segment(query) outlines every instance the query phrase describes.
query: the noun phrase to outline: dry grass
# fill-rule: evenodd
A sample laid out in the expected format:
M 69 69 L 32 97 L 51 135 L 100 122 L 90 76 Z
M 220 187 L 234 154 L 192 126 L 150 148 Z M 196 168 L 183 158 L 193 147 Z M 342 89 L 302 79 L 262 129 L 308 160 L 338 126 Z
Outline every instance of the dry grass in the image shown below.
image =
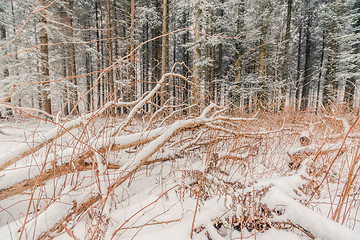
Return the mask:
M 332 114 L 290 111 L 275 113 L 263 112 L 244 114 L 232 109 L 232 115 L 226 114 L 227 108 L 211 105 L 201 115 L 183 116 L 180 110 L 170 115 L 165 107 L 154 114 L 138 115 L 135 110 L 140 109 L 146 102 L 137 101 L 130 105 L 134 111 L 123 117 L 112 117 L 109 111 L 104 109 L 90 117 L 81 117 L 82 121 L 66 125 L 58 124 L 58 132 L 53 137 L 45 139 L 33 147 L 29 147 L 1 165 L 2 175 L 8 175 L 22 169 L 37 170 L 34 174 L 4 186 L 0 191 L 0 204 L 6 203 L 0 213 L 15 220 L 22 216 L 17 238 L 24 239 L 30 238 L 45 239 L 65 235 L 79 240 L 77 226 L 85 223 L 86 239 L 118 239 L 132 231 L 134 238 L 143 228 L 182 222 L 183 215 L 164 221 L 140 223 L 148 208 L 174 195 L 181 202 L 194 201 L 196 206 L 192 210 L 190 238 L 204 235 L 209 239 L 215 239 L 215 233 L 228 240 L 230 232 L 243 238 L 250 232 L 254 234 L 265 232 L 272 228 L 283 229 L 314 239 L 317 235 L 299 224 L 288 221 L 275 221 L 275 217 L 283 214 L 280 209 L 272 209 L 263 203 L 263 198 L 273 186 L 271 179 L 300 175 L 303 184 L 292 189 L 297 201 L 312 209 L 318 209 L 323 215 L 350 228 L 358 227 L 356 216 L 360 201 L 359 186 L 360 156 L 358 141 L 360 134 L 360 124 L 355 116 L 339 112 Z M 116 219 L 112 216 L 113 206 L 125 205 L 119 196 L 121 192 L 128 191 L 144 178 L 152 177 L 156 178 L 160 179 L 154 189 L 161 188 L 161 194 L 152 202 L 137 211 L 125 220 Z M 70 206 L 46 229 L 33 224 L 35 220 L 58 203 L 66 196 L 70 197 L 85 191 L 89 192 L 85 198 L 68 202 Z M 211 219 L 212 227 L 196 222 L 199 212 L 203 205 L 213 199 L 221 200 L 226 210 Z M 166 210 L 157 214 L 166 216 Z M 117 105 L 109 104 L 108 109 Z M 171 185 L 172 180 L 178 184 Z

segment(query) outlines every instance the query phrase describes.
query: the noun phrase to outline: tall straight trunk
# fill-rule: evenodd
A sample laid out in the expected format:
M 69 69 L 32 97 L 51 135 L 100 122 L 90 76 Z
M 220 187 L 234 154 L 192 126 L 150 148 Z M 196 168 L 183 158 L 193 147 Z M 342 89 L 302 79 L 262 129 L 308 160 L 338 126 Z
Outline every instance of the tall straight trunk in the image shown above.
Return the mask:
M 184 63 L 182 69 L 182 74 L 185 76 L 187 76 L 189 71 L 188 72 L 188 68 L 190 63 L 190 58 L 189 53 L 185 47 L 184 46 L 189 43 L 189 32 L 187 31 L 183 34 L 182 39 L 182 46 L 183 44 L 182 51 L 182 55 Z M 182 99 L 184 104 L 189 104 L 190 106 L 189 99 L 189 93 L 190 87 L 188 81 L 183 81 L 182 79 L 183 84 L 183 88 L 184 88 L 182 93 L 183 93 Z M 183 27 L 185 27 L 187 22 L 187 17 L 189 16 L 185 13 L 183 13 L 182 20 Z M 184 110 L 184 114 L 188 114 L 187 110 Z
M 142 56 L 142 61 L 141 68 L 142 66 L 141 76 L 141 80 L 143 81 L 141 85 L 141 93 L 143 94 L 148 91 L 149 87 L 149 74 L 150 64 L 149 55 L 150 49 L 149 44 L 145 44 L 142 48 L 143 53 Z M 141 42 L 146 42 L 149 38 L 149 25 L 147 21 L 143 26 L 142 31 L 142 37 Z M 145 104 L 143 107 L 144 111 L 147 112 L 149 108 L 149 104 Z
M 354 84 L 352 93 L 353 99 L 352 107 L 356 109 L 358 109 L 358 108 L 360 104 L 360 77 L 358 74 L 357 76 L 353 76 L 351 80 Z M 355 33 L 359 35 L 360 33 L 360 18 L 358 18 L 355 22 L 353 26 L 354 30 Z M 353 43 L 352 49 L 353 47 L 353 53 L 355 54 L 359 54 L 360 52 L 360 43 L 358 42 L 354 44 Z M 360 16 L 360 0 L 356 0 L 356 1 L 353 6 L 353 8 Z M 354 67 L 353 72 L 359 72 L 360 70 L 359 64 L 358 65 Z M 356 62 L 359 63 L 358 61 Z
M 327 67 L 325 74 L 325 81 L 324 92 L 323 103 L 325 107 L 327 107 L 331 106 L 331 104 L 335 103 L 335 94 L 336 88 L 335 84 L 336 62 L 336 57 L 338 53 L 338 44 L 336 38 L 336 36 L 338 31 L 337 18 L 333 19 L 332 20 L 331 34 L 330 41 L 330 52 L 328 56 Z M 334 0 L 335 4 L 337 4 L 338 0 Z M 337 8 L 335 11 L 337 12 Z
M 79 113 L 78 97 L 78 93 L 77 86 L 78 86 L 77 79 L 76 58 L 75 51 L 75 47 L 74 43 L 70 43 L 69 45 L 70 63 L 70 73 L 72 77 L 71 80 L 73 86 L 72 86 L 70 94 L 71 96 L 70 101 L 71 107 L 71 111 L 76 111 L 72 113 Z M 67 0 L 68 4 L 68 13 L 67 18 L 69 30 L 68 32 L 70 41 L 74 41 L 73 22 L 71 14 L 73 14 L 73 0 Z
M 49 67 L 49 61 L 48 40 L 48 35 L 45 27 L 47 23 L 47 21 L 45 17 L 45 13 L 43 10 L 39 20 L 39 21 L 42 25 L 42 27 L 40 31 L 40 45 L 41 43 L 40 49 L 41 57 L 40 55 L 41 64 L 42 82 L 43 80 L 42 87 L 42 106 L 44 111 L 50 114 L 52 114 L 51 104 L 51 100 L 49 96 L 50 94 L 50 87 L 49 78 L 50 74 Z M 45 0 L 40 0 L 40 4 L 43 6 L 45 4 Z
M 161 53 L 162 51 L 161 60 L 161 76 L 165 75 L 168 71 L 168 59 L 169 52 L 168 41 L 168 36 L 162 36 L 162 42 Z M 162 35 L 163 35 L 167 34 L 168 30 L 168 0 L 162 0 Z M 163 106 L 165 104 L 167 93 L 166 85 L 164 83 L 161 87 L 161 92 L 160 96 L 161 100 L 160 101 L 160 105 Z
M 208 94 L 210 89 L 209 87 L 211 86 L 210 81 L 210 67 L 207 63 L 204 67 L 204 69 L 202 79 L 200 85 L 201 83 L 201 88 L 203 88 L 204 94 L 203 94 L 200 96 L 203 100 L 203 104 L 208 105 L 209 103 L 209 99 Z M 210 47 L 209 45 L 205 45 L 203 53 L 203 56 L 206 58 L 204 59 L 209 59 L 210 55 Z M 209 34 L 208 32 L 207 34 Z
M 115 18 L 113 23 L 114 35 L 116 37 L 118 37 L 118 23 L 117 25 L 119 15 L 117 9 L 116 2 L 118 1 L 114 0 L 113 3 L 113 15 Z M 116 98 L 120 97 L 119 96 L 118 85 L 120 81 L 120 76 L 119 69 L 115 68 L 114 73 L 115 71 L 115 81 L 114 86 L 116 94 Z M 118 39 L 114 39 L 114 54 L 115 60 L 119 59 L 119 48 Z
M 267 96 L 266 89 L 266 85 L 267 67 L 265 61 L 266 56 L 267 52 L 266 51 L 266 47 L 264 46 L 265 42 L 264 39 L 260 39 L 259 55 L 258 66 L 258 71 L 260 82 L 260 91 L 259 96 L 262 102 L 266 100 L 266 94 Z
M 111 9 L 111 5 L 110 0 L 107 0 L 106 4 L 107 14 L 107 29 L 108 39 L 107 43 L 108 51 L 108 66 L 111 66 L 113 62 L 113 59 L 112 34 Z M 114 82 L 113 69 L 111 68 L 108 73 L 108 86 L 110 94 L 114 94 L 115 89 L 114 86 Z M 112 99 L 114 98 L 114 95 L 111 96 L 113 96 Z
M 149 44 L 146 44 L 144 47 L 143 64 L 143 74 L 142 78 L 146 83 L 143 84 L 143 93 L 147 92 L 149 88 L 149 84 L 147 83 L 149 80 L 149 70 L 150 62 L 149 58 L 150 54 L 149 53 L 150 51 Z M 143 30 L 143 42 L 147 41 L 149 38 L 149 25 L 150 24 L 146 23 Z M 147 104 L 146 107 L 146 111 L 148 107 L 148 105 Z
M 38 101 L 38 107 L 39 109 L 43 109 L 42 104 L 42 85 L 38 85 L 37 87 L 38 95 L 37 93 Z M 38 33 L 36 22 L 34 20 L 34 39 L 35 45 L 38 45 L 39 38 L 37 33 Z M 38 59 L 36 59 L 36 72 L 39 73 L 41 72 L 40 65 L 42 64 L 40 64 Z
M 197 45 L 194 51 L 193 60 L 193 78 L 192 85 L 191 90 L 192 88 L 192 94 L 193 104 L 198 106 L 196 108 L 198 111 L 201 106 L 200 91 L 201 91 L 200 86 L 201 75 L 201 71 L 198 63 L 201 57 L 201 52 L 199 44 L 200 36 L 200 32 L 199 34 L 200 28 L 199 21 L 200 13 L 200 9 L 196 9 L 195 11 L 194 28 L 194 44 L 196 44 Z
M 61 45 L 61 55 L 62 59 L 61 64 L 62 76 L 65 80 L 69 75 L 68 74 L 68 65 L 69 65 L 67 61 L 68 59 L 68 46 L 66 45 Z M 62 87 L 63 92 L 62 97 L 63 95 L 62 104 L 62 110 L 65 116 L 69 116 L 69 99 L 68 86 L 67 81 L 65 81 Z M 67 12 L 68 8 L 62 7 L 60 10 L 60 19 L 59 21 L 63 24 L 64 28 L 63 32 L 68 32 L 67 19 Z
M 161 77 L 161 38 L 158 38 L 151 42 L 151 52 L 150 56 L 151 62 L 151 76 L 152 88 L 155 87 L 157 81 L 159 81 Z M 160 36 L 162 31 L 162 26 L 157 26 L 159 27 L 150 27 L 151 34 L 150 38 L 154 38 Z M 160 94 L 155 94 L 153 101 L 156 105 L 160 106 L 161 99 Z M 155 6 L 155 8 L 159 14 L 161 11 L 161 1 L 158 0 L 154 2 Z M 155 109 L 155 105 L 150 105 L 150 107 Z
M 259 102 L 260 106 L 264 107 L 269 105 L 268 101 L 267 84 L 266 79 L 267 81 L 267 67 L 266 62 L 267 54 L 266 39 L 269 29 L 270 8 L 271 8 L 270 3 L 270 2 L 266 0 L 262 5 L 262 10 L 267 13 L 263 18 L 261 25 L 260 32 L 259 50 L 258 63 L 259 86 L 259 90 L 258 94 L 257 99 Z
M 319 74 L 318 81 L 318 92 L 317 107 L 317 111 L 319 111 L 320 110 L 322 106 L 322 102 L 324 89 L 324 83 L 322 77 L 322 71 L 324 60 L 325 49 L 326 43 L 325 45 L 326 37 L 326 31 L 324 28 L 322 36 L 322 46 L 320 60 Z
M 97 62 L 97 69 L 99 72 L 102 68 L 101 63 L 102 54 L 101 53 L 100 32 L 100 25 L 99 8 L 98 1 L 95 1 L 95 15 L 96 33 L 96 46 L 97 52 L 99 55 L 100 56 Z M 102 104 L 102 83 L 102 79 L 98 79 L 97 88 L 97 109 L 98 107 L 99 109 Z M 101 74 L 100 72 L 98 75 L 98 78 L 100 78 Z
M 288 0 L 287 16 L 286 25 L 285 44 L 284 55 L 284 59 L 282 73 L 282 83 L 281 92 L 282 96 L 286 95 L 286 92 L 290 92 L 288 88 L 288 90 L 286 90 L 286 86 L 292 86 L 288 83 L 290 83 L 288 79 L 288 67 L 289 53 L 291 34 L 290 29 L 291 31 L 291 24 L 292 8 L 293 0 Z M 289 101 L 287 99 L 285 104 L 285 106 L 289 105 Z M 288 99 L 289 97 L 286 98 Z
M 159 81 L 161 77 L 161 71 L 160 67 L 161 61 L 161 43 L 160 39 L 157 39 L 153 41 L 151 51 L 151 59 L 152 65 L 151 64 L 152 74 L 151 72 L 152 79 L 152 87 L 155 87 L 157 81 Z M 158 36 L 162 32 L 158 29 L 152 29 L 151 34 L 151 38 Z M 157 93 L 154 97 L 154 102 L 158 105 L 160 105 L 160 97 Z
M 223 49 L 223 45 L 221 42 L 218 47 L 218 58 L 218 62 L 216 70 L 216 75 L 217 79 L 222 79 L 221 85 L 220 89 L 216 88 L 216 90 L 215 90 L 217 98 L 219 98 L 222 105 L 226 104 L 225 103 L 225 86 L 226 88 L 225 82 L 225 78 L 223 78 L 222 73 L 223 61 L 224 53 Z
M 14 4 L 14 0 L 11 0 L 11 5 L 12 19 L 12 23 L 13 27 L 12 28 L 14 36 L 16 35 L 16 28 L 15 15 Z M 19 61 L 18 60 L 18 54 L 17 54 L 13 57 L 15 58 L 15 62 Z M 14 49 L 11 51 L 16 52 L 17 52 L 17 47 L 18 46 L 14 45 Z M 21 98 L 19 98 L 18 101 L 18 105 L 21 106 Z M 9 97 L 8 102 L 11 102 L 12 100 L 12 98 L 10 98 Z M 20 74 L 16 72 L 15 74 L 17 75 Z M 10 75 L 10 72 L 9 73 Z
M 224 54 L 225 51 L 224 50 L 223 44 L 221 41 L 219 45 L 218 43 L 218 58 L 217 56 L 218 62 L 218 66 L 216 70 L 216 76 L 217 80 L 220 80 L 221 78 L 221 87 L 217 86 L 215 86 L 216 97 L 217 96 L 219 96 L 220 102 L 223 105 L 225 105 L 225 101 L 227 96 L 227 88 L 226 79 L 228 79 L 224 76 L 223 69 L 225 70 L 227 68 L 223 66 Z M 224 10 L 220 8 L 220 11 L 218 12 L 220 20 L 221 19 L 224 17 Z M 224 4 L 225 0 L 219 0 L 220 4 Z
M 210 73 L 209 82 L 210 80 L 209 87 L 210 101 L 216 101 L 215 96 L 216 98 L 216 82 L 215 84 L 216 78 L 215 74 L 216 72 L 216 63 L 215 65 L 216 59 L 216 46 L 214 45 L 212 47 L 211 45 L 210 56 L 212 64 L 212 65 L 210 69 Z
M 216 57 L 216 46 L 214 45 L 213 44 L 210 48 L 210 55 L 211 63 L 209 77 L 209 84 L 208 82 L 209 88 L 209 100 L 212 102 L 216 101 L 215 100 L 215 82 L 216 76 L 215 78 L 216 68 L 216 63 L 215 65 Z M 211 31 L 211 35 L 214 36 L 216 33 L 216 28 L 215 24 L 216 22 L 216 18 L 214 15 L 212 18 L 213 27 L 212 25 Z
M 235 96 L 239 106 L 241 105 L 241 101 L 240 101 L 242 97 L 240 92 L 241 88 L 242 76 L 242 70 L 243 66 L 242 61 L 242 56 L 244 53 L 243 42 L 244 38 L 239 38 L 241 39 L 237 39 L 235 45 L 236 49 L 236 53 L 235 58 L 236 59 L 235 66 L 235 83 L 237 84 L 236 89 L 238 91 Z M 237 18 L 238 16 L 237 23 L 237 34 L 241 34 L 243 33 L 244 19 L 244 14 L 245 10 L 244 1 L 241 1 L 238 6 L 237 13 Z
M 334 84 L 335 78 L 336 67 L 335 62 L 336 47 L 335 46 L 335 40 L 332 40 L 331 44 L 330 45 L 330 53 L 328 57 L 327 67 L 325 75 L 325 83 L 324 92 L 323 103 L 325 107 L 330 106 L 333 102 L 334 104 L 335 96 L 335 90 L 336 88 Z
M 299 27 L 298 45 L 297 60 L 297 70 L 296 81 L 297 82 L 293 83 L 293 90 L 291 95 L 292 95 L 293 106 L 295 109 L 299 109 L 298 103 L 301 98 L 301 91 L 302 89 L 300 87 L 302 81 L 301 80 L 301 70 L 302 50 L 302 35 L 303 23 L 301 20 L 301 23 Z
M 344 98 L 344 102 L 351 108 L 353 107 L 352 104 L 354 103 L 355 97 L 354 99 L 355 91 L 356 81 L 355 77 L 352 77 L 346 81 L 345 90 Z
M 177 105 L 179 105 L 182 103 L 179 98 L 180 94 L 179 91 L 181 90 L 176 86 L 179 86 L 179 79 L 177 78 L 173 78 L 172 96 L 174 97 L 176 106 Z M 174 66 L 177 61 L 177 51 L 178 47 L 177 40 L 177 36 L 175 35 L 173 36 L 172 53 L 172 62 L 171 64 L 169 59 L 169 65 L 170 65 Z M 175 21 L 175 19 L 171 20 L 173 21 L 169 20 L 169 22 L 173 22 L 174 26 L 173 25 L 173 29 L 176 29 L 177 25 L 177 24 Z
M 69 103 L 68 94 L 68 88 L 66 84 L 64 84 L 63 89 L 63 107 L 64 115 L 67 116 L 69 115 L 69 108 L 68 101 Z M 62 54 L 62 72 L 63 78 L 64 78 L 68 77 L 67 70 L 67 63 L 66 59 L 67 59 L 66 49 L 63 49 Z
M 105 104 L 106 98 L 107 97 L 109 92 L 107 87 L 105 75 L 103 75 L 101 79 L 101 99 L 102 105 Z M 107 62 L 105 50 L 105 44 L 102 40 L 100 43 L 100 69 L 103 70 L 105 69 L 106 63 Z M 101 31 L 100 34 L 100 39 L 104 39 L 105 37 L 103 33 L 103 31 Z M 102 23 L 102 18 L 100 17 L 101 20 L 100 20 Z
M 86 78 L 86 93 L 87 91 L 86 100 L 86 111 L 89 112 L 92 110 L 94 110 L 93 107 L 93 95 L 94 91 L 93 90 L 89 91 L 92 87 L 92 75 L 87 75 Z M 87 51 L 86 50 L 85 57 L 85 65 L 86 73 L 90 73 L 91 71 L 92 61 L 91 54 Z M 84 37 L 86 42 L 90 42 L 90 38 L 91 34 L 90 31 L 86 31 Z M 86 21 L 85 19 L 85 24 L 86 28 L 90 28 L 90 24 L 87 19 Z
M 331 104 L 335 103 L 335 92 L 337 88 L 335 85 L 336 63 L 336 57 L 338 54 L 338 49 L 337 36 L 338 30 L 337 17 L 332 19 L 331 33 L 330 42 L 330 52 L 328 57 L 326 73 L 325 74 L 325 83 L 323 103 L 325 107 L 331 106 Z M 334 4 L 338 4 L 338 0 L 334 0 Z M 337 5 L 335 5 L 335 11 L 337 14 Z
M 306 0 L 305 4 L 306 10 L 307 21 L 306 26 L 306 34 L 305 53 L 305 64 L 304 69 L 303 86 L 301 98 L 301 110 L 305 110 L 307 109 L 309 105 L 309 101 L 311 85 L 312 66 L 311 41 L 311 36 L 312 14 L 312 8 L 310 5 L 309 0 Z
M 0 24 L 0 40 L 2 41 L 6 39 L 6 27 L 4 25 Z M 8 67 L 5 67 L 3 70 L 3 78 L 5 78 L 9 77 L 9 71 Z
M 4 25 L 0 24 L 0 40 L 5 40 L 6 38 L 6 27 Z M 3 70 L 3 79 L 9 77 L 9 71 L 8 67 L 5 67 Z M 12 110 L 13 109 L 7 108 L 5 112 L 6 112 L 5 114 L 9 116 L 12 116 Z M 6 99 L 6 102 L 10 102 L 11 100 L 10 96 L 9 98 Z M 0 117 L 4 117 L 1 114 L 0 112 Z M 36 37 L 35 36 L 35 41 L 37 41 Z M 38 106 L 41 108 L 41 105 Z M 39 102 L 41 102 L 40 100 Z
M 131 52 L 130 61 L 130 81 L 132 82 L 130 88 L 129 95 L 129 99 L 131 100 L 135 100 L 136 89 L 136 82 L 135 84 L 136 78 L 136 68 L 135 53 L 133 52 L 135 48 L 135 25 L 136 11 L 135 0 L 131 0 L 130 3 L 130 54 Z

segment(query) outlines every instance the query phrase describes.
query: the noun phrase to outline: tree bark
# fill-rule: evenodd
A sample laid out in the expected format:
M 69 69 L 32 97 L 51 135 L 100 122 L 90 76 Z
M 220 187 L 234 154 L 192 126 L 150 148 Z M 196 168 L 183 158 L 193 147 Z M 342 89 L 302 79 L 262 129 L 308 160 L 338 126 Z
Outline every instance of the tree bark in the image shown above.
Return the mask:
M 324 83 L 322 77 L 322 71 L 324 59 L 325 49 L 326 43 L 325 45 L 326 36 L 326 32 L 327 31 L 323 30 L 322 41 L 322 46 L 320 60 L 319 74 L 318 81 L 318 96 L 317 111 L 321 111 L 320 110 L 322 107 L 322 102 L 324 90 Z
M 87 91 L 86 100 L 86 111 L 89 112 L 93 110 L 94 110 L 94 89 L 90 90 L 92 87 L 93 82 L 92 75 L 87 75 L 86 78 L 86 93 Z M 88 52 L 90 51 L 86 51 L 85 56 L 85 65 L 86 73 L 88 73 L 92 72 L 92 58 L 90 53 Z M 85 34 L 85 40 L 86 42 L 90 42 L 90 38 L 91 34 L 90 31 L 86 31 Z M 90 24 L 87 19 L 86 21 L 85 26 L 88 28 L 90 28 Z
M 0 24 L 0 39 L 1 41 L 6 39 L 6 27 L 2 24 Z M 9 69 L 6 65 L 3 70 L 3 79 L 9 77 Z M 8 108 L 5 111 L 5 115 L 10 116 L 12 116 L 12 109 Z M 6 102 L 11 102 L 11 98 L 9 96 L 6 100 Z M 0 111 L 0 116 L 1 118 L 5 116 L 1 115 L 1 112 Z M 35 36 L 35 41 L 37 40 Z M 41 108 L 41 105 L 38 106 Z M 41 102 L 40 99 L 39 101 Z M 5 64 L 7 64 L 6 62 Z
M 288 67 L 289 53 L 291 34 L 290 29 L 291 31 L 291 26 L 292 8 L 293 0 L 288 0 L 287 16 L 286 25 L 285 44 L 284 55 L 284 59 L 282 73 L 282 80 L 281 95 L 284 96 L 286 95 L 286 91 L 288 92 L 291 90 L 286 90 L 286 87 L 292 86 L 291 85 L 288 79 Z M 287 106 L 289 105 L 289 101 L 286 101 L 285 105 Z
M 62 107 L 65 116 L 68 116 L 69 114 L 69 107 L 68 102 L 69 104 L 68 93 L 68 87 L 66 83 L 65 83 L 63 87 L 63 109 Z M 63 78 L 66 78 L 68 76 L 67 73 L 67 67 L 66 54 L 66 50 L 64 47 L 62 54 L 62 72 Z
M 101 23 L 100 19 L 99 14 L 100 9 L 99 8 L 98 1 L 95 1 L 95 22 L 97 30 L 96 31 L 96 45 L 97 53 L 101 56 L 98 58 L 97 65 L 97 69 L 99 72 L 102 68 L 102 63 L 101 65 L 102 59 L 102 55 L 100 39 L 100 34 L 101 36 L 100 29 Z M 102 78 L 100 79 L 98 79 L 97 88 L 97 108 L 99 109 L 102 104 L 102 94 L 103 96 L 102 85 L 103 83 Z M 100 72 L 98 75 L 98 78 L 100 78 L 101 74 Z
M 200 36 L 200 32 L 199 34 L 200 28 L 199 19 L 201 11 L 200 9 L 196 9 L 195 11 L 194 28 L 194 43 L 196 46 L 194 51 L 193 60 L 193 76 L 192 87 L 191 85 L 192 92 L 193 104 L 197 106 L 196 108 L 195 106 L 196 111 L 200 110 L 201 105 L 200 92 L 200 86 L 201 72 L 198 61 L 200 60 L 201 56 L 201 52 L 199 44 Z
M 310 5 L 309 0 L 306 0 L 305 4 L 307 20 L 306 28 L 306 32 L 305 55 L 305 65 L 304 69 L 303 86 L 301 98 L 301 110 L 305 110 L 308 108 L 309 104 L 311 78 L 312 74 L 312 65 L 311 40 L 311 36 L 312 14 L 312 8 Z
M 113 3 L 113 9 L 112 13 L 114 17 L 115 18 L 113 23 L 114 35 L 116 37 L 118 37 L 118 23 L 119 16 L 117 6 L 116 4 L 117 0 L 114 0 Z M 116 93 L 115 96 L 117 100 L 120 96 L 119 91 L 120 73 L 118 68 L 115 68 L 114 71 L 114 78 L 115 76 L 114 83 L 114 89 Z M 114 54 L 115 60 L 118 60 L 119 58 L 119 46 L 118 39 L 114 39 L 113 44 L 114 42 Z
M 358 75 L 356 76 L 354 76 L 352 81 L 354 82 L 353 93 L 353 100 L 352 107 L 357 110 L 360 104 L 360 90 L 359 92 L 360 86 L 360 76 Z M 355 29 L 355 33 L 358 34 L 360 34 L 360 19 L 359 17 L 355 23 L 354 22 L 353 28 Z M 360 52 L 360 42 L 356 42 L 358 43 L 353 44 L 353 48 L 354 54 L 359 54 Z M 360 0 L 356 0 L 355 5 L 354 3 L 354 8 L 357 13 L 360 14 Z M 353 72 L 359 72 L 360 70 L 360 69 L 359 65 L 354 68 Z
M 244 39 L 242 36 L 241 38 L 236 40 L 235 47 L 236 47 L 236 51 L 235 60 L 236 58 L 235 67 L 235 79 L 236 89 L 237 91 L 235 95 L 236 101 L 240 107 L 241 103 L 241 99 L 243 99 L 243 97 L 241 93 L 242 71 L 243 66 L 242 61 L 242 57 L 244 53 L 243 41 Z M 244 18 L 245 6 L 243 1 L 241 1 L 238 6 L 237 13 L 237 18 L 238 16 L 237 23 L 237 34 L 243 34 Z
M 168 71 L 168 57 L 169 53 L 168 40 L 168 36 L 162 36 L 162 45 L 161 50 L 162 54 L 161 59 L 161 76 L 165 75 Z M 163 35 L 167 34 L 168 30 L 168 0 L 162 0 L 162 35 Z M 164 106 L 168 94 L 167 92 L 166 85 L 162 85 L 161 89 L 160 98 L 161 98 L 160 103 L 161 106 Z
M 135 7 L 136 2 L 135 0 L 131 0 L 130 3 L 130 54 L 131 52 L 130 59 L 130 79 L 131 85 L 130 83 L 129 97 L 130 101 L 131 101 L 135 100 L 136 88 L 136 82 L 135 84 L 136 78 L 136 68 L 135 53 L 133 52 L 135 48 L 135 27 L 136 9 L 136 5 Z
M 69 45 L 70 63 L 70 75 L 72 76 L 71 81 L 72 85 L 73 85 L 70 91 L 70 111 L 73 111 L 73 114 L 79 114 L 78 96 L 78 92 L 77 87 L 78 86 L 77 79 L 76 58 L 75 47 L 74 43 L 70 43 Z M 68 4 L 67 22 L 68 26 L 68 32 L 70 41 L 74 41 L 73 22 L 73 20 L 71 14 L 73 14 L 73 0 L 67 0 Z
M 182 46 L 183 44 L 182 51 L 182 55 L 184 63 L 182 68 L 182 72 L 183 76 L 187 76 L 189 71 L 190 57 L 189 53 L 185 47 L 184 47 L 189 41 L 189 31 L 187 31 L 183 34 L 182 41 Z M 184 104 L 186 104 L 190 105 L 189 100 L 189 91 L 190 89 L 189 82 L 185 81 L 181 81 L 183 82 L 183 94 L 182 99 Z M 182 19 L 183 27 L 186 27 L 188 15 L 185 13 L 183 13 Z M 187 114 L 187 110 L 184 110 L 184 114 Z
M 267 84 L 266 79 L 267 81 L 267 70 L 266 59 L 267 55 L 266 38 L 269 30 L 269 26 L 270 10 L 271 6 L 269 1 L 264 1 L 266 2 L 262 3 L 262 7 L 261 7 L 263 12 L 267 12 L 265 16 L 262 16 L 263 18 L 260 29 L 260 36 L 259 47 L 258 66 L 259 84 L 259 88 L 257 100 L 258 100 L 261 107 L 264 107 L 269 105 L 268 101 Z
M 338 16 L 337 11 L 337 6 L 335 6 L 336 17 L 332 19 L 331 35 L 330 44 L 330 52 L 328 58 L 327 67 L 325 75 L 325 81 L 324 94 L 323 101 L 324 107 L 328 107 L 335 103 L 335 92 L 337 87 L 335 86 L 336 62 L 336 57 L 338 54 L 338 44 L 337 40 L 338 26 L 337 20 Z M 338 0 L 334 0 L 334 4 L 338 4 Z
M 107 0 L 106 2 L 107 16 L 107 29 L 108 39 L 107 43 L 108 51 L 108 66 L 111 66 L 113 62 L 113 49 L 112 44 L 113 46 L 112 39 L 112 34 L 111 11 L 111 5 L 110 0 Z M 115 89 L 114 86 L 114 82 L 113 69 L 111 68 L 108 73 L 108 81 L 109 91 L 110 95 L 113 94 L 111 98 L 112 99 L 114 99 L 114 93 Z
M 42 104 L 43 110 L 49 114 L 52 114 L 51 104 L 51 100 L 49 96 L 50 94 L 50 86 L 49 79 L 50 75 L 49 66 L 49 61 L 48 40 L 48 36 L 47 31 L 45 27 L 47 23 L 44 10 L 43 12 L 42 10 L 39 21 L 42 25 L 40 31 L 40 49 L 41 57 L 40 55 L 41 64 L 42 82 L 43 80 L 42 87 Z M 43 6 L 46 2 L 44 0 L 40 0 L 40 4 Z

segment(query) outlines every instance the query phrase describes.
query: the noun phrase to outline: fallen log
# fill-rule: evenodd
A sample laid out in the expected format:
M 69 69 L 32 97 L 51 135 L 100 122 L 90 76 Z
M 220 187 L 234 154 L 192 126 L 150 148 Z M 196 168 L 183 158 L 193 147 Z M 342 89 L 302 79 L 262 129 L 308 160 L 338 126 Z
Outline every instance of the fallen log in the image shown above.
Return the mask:
M 153 141 L 143 149 L 130 161 L 125 165 L 118 170 L 127 173 L 122 177 L 121 177 L 108 187 L 106 197 L 104 198 L 99 194 L 90 198 L 90 199 L 81 204 L 80 206 L 73 209 L 59 222 L 53 226 L 50 230 L 46 232 L 41 234 L 38 238 L 40 240 L 48 238 L 51 234 L 60 229 L 68 222 L 83 213 L 93 205 L 101 200 L 106 200 L 114 191 L 118 187 L 128 179 L 135 173 L 143 166 L 147 165 L 152 162 L 147 161 L 150 159 L 151 155 L 152 156 L 173 137 L 179 133 L 185 130 L 189 130 L 203 125 L 208 122 L 212 122 L 212 118 L 205 118 L 206 114 L 211 110 L 217 106 L 214 104 L 212 104 L 204 110 L 200 117 L 194 119 L 178 121 L 174 123 L 168 128 L 154 141 Z

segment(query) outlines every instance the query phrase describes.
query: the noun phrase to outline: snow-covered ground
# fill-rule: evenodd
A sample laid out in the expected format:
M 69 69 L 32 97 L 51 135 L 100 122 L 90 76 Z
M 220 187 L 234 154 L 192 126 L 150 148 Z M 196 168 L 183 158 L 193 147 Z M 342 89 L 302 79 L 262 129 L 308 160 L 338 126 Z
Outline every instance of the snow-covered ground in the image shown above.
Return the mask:
M 360 240 L 359 205 L 360 201 L 359 166 L 358 159 L 360 155 L 357 138 L 346 136 L 350 129 L 345 129 L 336 139 L 324 138 L 327 133 L 311 129 L 311 144 L 302 146 L 298 138 L 310 128 L 305 125 L 300 129 L 282 123 L 269 128 L 266 122 L 203 115 L 197 118 L 176 121 L 162 125 L 158 123 L 146 129 L 147 124 L 139 121 L 118 133 L 115 129 L 122 129 L 123 120 L 104 119 L 75 121 L 64 125 L 37 123 L 33 121 L 17 123 L 4 121 L 0 125 L 0 162 L 1 166 L 0 179 L 0 239 L 97 239 L 208 239 L 214 240 L 240 239 L 311 239 L 334 240 L 343 239 Z M 288 168 L 291 161 L 299 161 L 299 167 Z M 30 151 L 41 145 L 37 151 Z M 69 131 L 60 134 L 65 128 Z M 78 124 L 73 129 L 71 124 Z

